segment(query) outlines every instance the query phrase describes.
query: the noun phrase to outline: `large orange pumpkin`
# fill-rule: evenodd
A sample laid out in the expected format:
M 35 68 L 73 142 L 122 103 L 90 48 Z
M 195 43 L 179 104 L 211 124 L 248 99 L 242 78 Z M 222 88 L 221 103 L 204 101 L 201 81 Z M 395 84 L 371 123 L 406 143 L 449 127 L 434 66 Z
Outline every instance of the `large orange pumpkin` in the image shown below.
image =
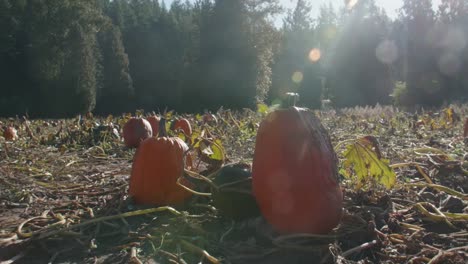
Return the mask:
M 177 179 L 183 175 L 185 163 L 184 159 L 185 153 L 189 148 L 184 141 L 177 137 L 167 137 L 165 131 L 165 119 L 161 118 L 159 137 L 152 137 L 143 141 L 136 152 L 134 158 L 130 180 L 129 191 L 135 202 L 139 204 L 166 205 L 176 205 L 183 202 L 193 194 L 180 187 L 177 183 Z M 190 182 L 186 181 L 181 181 L 185 185 L 191 187 Z
M 175 120 L 173 124 L 172 130 L 176 131 L 180 129 L 183 131 L 186 136 L 191 136 L 192 132 L 192 129 L 190 123 L 187 119 L 183 118 L 181 119 Z
M 123 134 L 124 142 L 127 147 L 134 148 L 138 147 L 140 144 L 140 142 L 152 136 L 152 129 L 150 123 L 146 119 L 142 118 L 132 117 L 126 123 L 123 128 Z
M 294 107 L 286 109 L 276 110 L 268 115 L 261 123 L 257 135 L 253 161 L 252 176 L 253 192 L 263 216 L 278 233 L 310 233 L 321 234 L 328 233 L 339 223 L 342 213 L 342 193 L 338 182 L 337 159 L 328 135 L 321 123 L 311 110 Z

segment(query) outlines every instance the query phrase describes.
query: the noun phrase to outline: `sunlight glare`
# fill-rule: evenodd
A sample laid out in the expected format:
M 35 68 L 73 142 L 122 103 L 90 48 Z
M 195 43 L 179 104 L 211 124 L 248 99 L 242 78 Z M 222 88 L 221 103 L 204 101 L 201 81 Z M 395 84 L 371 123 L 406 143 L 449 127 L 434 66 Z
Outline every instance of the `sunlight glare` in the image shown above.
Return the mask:
M 345 4 L 348 10 L 352 9 L 358 2 L 360 0 L 345 0 Z
M 467 45 L 467 37 L 461 28 L 450 28 L 442 39 L 442 46 L 446 49 L 450 50 L 454 52 L 460 52 L 464 50 Z
M 297 84 L 301 83 L 303 79 L 303 73 L 299 71 L 297 71 L 293 73 L 292 77 L 292 81 Z
M 398 56 L 398 49 L 394 41 L 388 40 L 384 40 L 377 46 L 376 51 L 376 56 L 379 61 L 385 64 L 391 64 L 395 62 L 397 60 Z
M 439 70 L 444 74 L 448 76 L 452 76 L 457 74 L 459 71 L 461 67 L 461 62 L 459 57 L 452 52 L 446 52 L 439 58 L 438 63 Z
M 291 189 L 292 185 L 291 178 L 286 171 L 278 171 L 273 175 L 271 176 L 267 182 L 265 187 L 271 191 L 273 195 L 279 198 L 277 203 L 272 203 L 271 206 L 273 211 L 278 214 L 282 214 L 286 215 L 290 214 L 293 209 L 294 205 L 294 201 L 291 195 Z
M 442 50 L 439 55 L 437 63 L 439 68 L 440 72 L 447 76 L 453 76 L 459 73 L 461 69 L 463 64 L 462 59 L 459 55 L 463 54 L 463 50 L 467 47 L 468 42 L 468 38 L 465 34 L 463 30 L 457 27 L 449 27 L 444 31 L 437 38 L 439 42 L 438 45 Z
M 337 28 L 335 26 L 329 25 L 331 26 L 327 26 L 323 34 L 324 34 L 323 37 L 328 40 L 331 40 L 335 38 L 337 34 Z
M 313 48 L 309 53 L 309 60 L 314 63 L 319 61 L 321 57 L 321 53 L 320 49 L 316 48 Z

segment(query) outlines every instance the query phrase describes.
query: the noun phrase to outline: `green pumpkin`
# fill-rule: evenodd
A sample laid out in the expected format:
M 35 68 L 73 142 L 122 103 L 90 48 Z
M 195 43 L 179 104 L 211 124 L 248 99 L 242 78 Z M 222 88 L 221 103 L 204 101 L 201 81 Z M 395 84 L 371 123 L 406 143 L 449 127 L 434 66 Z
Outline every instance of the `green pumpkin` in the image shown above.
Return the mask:
M 250 166 L 243 164 L 230 164 L 223 167 L 215 176 L 213 183 L 218 187 L 212 189 L 212 194 L 213 204 L 220 212 L 224 216 L 237 220 L 258 216 L 261 214 L 255 199 L 252 193 L 252 183 Z

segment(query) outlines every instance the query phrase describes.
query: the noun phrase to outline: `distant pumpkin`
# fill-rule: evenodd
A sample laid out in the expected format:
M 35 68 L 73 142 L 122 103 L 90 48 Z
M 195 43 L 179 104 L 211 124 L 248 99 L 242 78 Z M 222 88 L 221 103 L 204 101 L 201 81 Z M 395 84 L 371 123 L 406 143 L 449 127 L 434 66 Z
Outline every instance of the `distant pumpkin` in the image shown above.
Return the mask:
M 182 203 L 193 194 L 180 187 L 177 183 L 177 179 L 183 175 L 185 165 L 185 152 L 189 149 L 184 141 L 177 137 L 167 137 L 164 129 L 166 120 L 162 117 L 160 125 L 159 137 L 152 137 L 143 141 L 136 152 L 132 166 L 129 188 L 129 192 L 131 196 L 137 204 L 148 204 L 161 206 L 164 205 L 176 205 Z M 189 187 L 193 187 L 189 181 L 183 179 L 181 183 Z
M 148 117 L 147 118 L 147 119 L 151 126 L 153 132 L 153 136 L 157 136 L 159 129 L 159 125 L 160 119 L 157 115 L 153 115 Z
M 138 147 L 140 144 L 140 142 L 152 136 L 152 129 L 150 123 L 145 119 L 143 118 L 131 117 L 123 127 L 123 132 L 124 142 L 127 147 L 134 148 Z
M 3 133 L 4 138 L 8 141 L 14 141 L 18 138 L 17 131 L 14 127 L 10 126 L 6 127 Z
M 186 136 L 191 136 L 192 132 L 191 124 L 190 123 L 188 119 L 183 118 L 181 119 L 175 120 L 173 123 L 172 130 L 176 131 L 180 129 L 181 130 L 183 131 Z

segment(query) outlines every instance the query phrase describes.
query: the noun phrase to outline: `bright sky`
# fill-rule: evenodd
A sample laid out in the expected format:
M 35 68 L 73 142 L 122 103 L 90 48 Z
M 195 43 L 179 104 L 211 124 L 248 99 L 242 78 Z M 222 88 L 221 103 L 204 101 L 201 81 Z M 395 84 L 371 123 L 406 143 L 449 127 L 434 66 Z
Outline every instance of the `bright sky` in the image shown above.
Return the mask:
M 391 18 L 395 18 L 398 14 L 397 10 L 403 5 L 403 0 L 375 0 L 377 5 L 383 7 Z M 319 7 L 323 4 L 328 4 L 329 2 L 333 3 L 337 7 L 344 5 L 344 0 L 309 0 L 312 4 L 312 16 L 315 17 L 318 15 Z M 282 5 L 287 8 L 293 8 L 297 2 L 297 0 L 280 0 Z M 440 3 L 440 0 L 432 0 L 434 9 L 437 9 L 437 7 Z M 161 0 L 166 2 L 168 8 L 173 0 Z M 281 23 L 280 17 L 278 22 Z M 189 0 L 193 2 L 195 0 Z

